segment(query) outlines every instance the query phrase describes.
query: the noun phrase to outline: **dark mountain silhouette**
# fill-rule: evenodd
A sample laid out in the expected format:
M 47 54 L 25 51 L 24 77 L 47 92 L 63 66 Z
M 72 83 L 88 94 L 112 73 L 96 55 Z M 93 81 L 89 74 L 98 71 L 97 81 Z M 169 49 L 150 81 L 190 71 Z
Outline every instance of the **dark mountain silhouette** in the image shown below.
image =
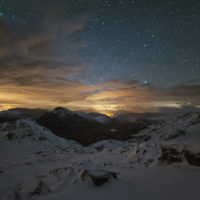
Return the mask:
M 36 119 L 40 117 L 46 113 L 47 111 L 46 109 L 42 109 L 38 108 L 37 109 L 23 108 L 13 108 L 8 110 L 9 111 L 14 111 L 22 113 L 24 116 L 29 117 L 33 119 Z
M 110 139 L 122 140 L 126 140 L 130 138 L 134 134 L 138 133 L 142 129 L 146 128 L 149 124 L 145 121 L 140 121 L 124 123 L 120 123 L 120 122 L 102 114 L 96 113 L 91 113 L 87 114 L 82 112 L 72 111 L 62 107 L 58 107 L 53 110 L 48 112 L 47 112 L 37 120 L 39 124 L 47 128 L 57 135 L 65 138 L 77 141 L 83 145 L 88 145 L 94 143 L 98 141 Z M 101 123 L 103 118 L 106 123 Z M 97 117 L 101 117 L 101 120 L 97 120 Z
M 15 111 L 1 111 L 0 114 L 0 123 L 6 123 L 4 122 L 14 121 L 18 119 L 25 118 L 25 117 L 22 113 Z
M 90 113 L 86 113 L 82 111 L 72 111 L 68 109 L 62 107 L 58 107 L 50 111 L 42 109 L 38 109 L 18 108 L 12 109 L 5 111 L 0 112 L 0 123 L 19 120 L 17 119 L 31 118 L 39 124 L 44 127 L 45 127 L 57 135 L 64 138 L 74 140 L 85 146 L 89 145 L 98 141 L 111 139 L 124 141 L 129 139 L 136 134 L 141 130 L 148 127 L 150 125 L 155 122 L 151 120 L 143 119 L 139 119 L 133 122 L 131 121 L 125 121 L 109 117 L 103 114 L 94 112 Z

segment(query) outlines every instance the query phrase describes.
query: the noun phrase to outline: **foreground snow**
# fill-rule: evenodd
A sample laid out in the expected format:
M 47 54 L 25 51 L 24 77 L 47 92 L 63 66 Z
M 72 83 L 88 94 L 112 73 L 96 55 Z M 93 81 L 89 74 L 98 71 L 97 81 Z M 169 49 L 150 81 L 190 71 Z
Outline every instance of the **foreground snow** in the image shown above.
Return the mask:
M 124 142 L 116 141 L 102 141 L 87 147 L 83 147 L 77 143 L 72 141 L 59 138 L 46 129 L 40 126 L 30 119 L 22 119 L 15 121 L 0 124 L 0 198 L 4 200 L 22 200 L 37 199 L 41 200 L 88 199 L 102 199 L 106 200 L 119 199 L 159 199 L 198 200 L 200 196 L 200 169 L 198 166 L 198 157 L 200 150 L 200 141 L 199 136 L 200 132 L 199 113 L 189 113 L 172 117 L 154 118 L 156 122 L 128 141 Z M 187 151 L 196 158 L 188 156 Z M 190 162 L 192 158 L 195 162 Z

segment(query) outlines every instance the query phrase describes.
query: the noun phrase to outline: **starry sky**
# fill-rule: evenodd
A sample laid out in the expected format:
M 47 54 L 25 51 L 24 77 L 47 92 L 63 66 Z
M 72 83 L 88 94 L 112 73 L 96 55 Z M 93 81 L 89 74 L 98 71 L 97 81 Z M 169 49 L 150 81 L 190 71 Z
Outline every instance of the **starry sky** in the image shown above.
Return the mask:
M 0 0 L 0 110 L 16 107 L 31 107 L 52 108 L 56 106 L 63 106 L 75 110 L 96 111 L 106 113 L 113 113 L 123 111 L 141 112 L 154 111 L 164 108 L 191 106 L 200 107 L 200 0 L 194 0 L 89 0 Z

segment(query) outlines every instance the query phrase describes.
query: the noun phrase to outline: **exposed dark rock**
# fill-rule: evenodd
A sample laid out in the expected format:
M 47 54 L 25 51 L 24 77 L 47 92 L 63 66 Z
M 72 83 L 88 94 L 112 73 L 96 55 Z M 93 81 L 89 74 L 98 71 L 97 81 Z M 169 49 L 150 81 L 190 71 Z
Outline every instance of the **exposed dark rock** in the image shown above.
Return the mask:
M 49 172 L 50 175 L 58 176 L 60 174 L 66 173 L 68 171 L 72 171 L 74 170 L 70 167 L 65 167 L 67 168 L 60 168 L 54 169 L 50 171 Z
M 149 159 L 145 162 L 144 163 L 145 167 L 149 167 L 149 165 L 155 160 L 151 159 Z
M 161 148 L 162 152 L 161 157 L 159 159 L 160 162 L 169 164 L 173 163 L 182 162 L 181 154 L 174 148 L 168 147 L 170 148 L 164 147 Z
M 43 141 L 47 139 L 46 137 L 42 136 L 40 136 L 39 139 L 41 141 Z
M 104 145 L 99 145 L 101 146 L 96 147 L 95 146 L 96 150 L 101 151 L 104 149 Z
M 44 152 L 40 151 L 35 153 L 37 154 L 38 155 L 39 155 L 43 153 Z
M 12 133 L 9 133 L 6 135 L 9 140 L 13 140 L 14 139 L 16 135 Z
M 165 140 L 169 140 L 182 136 L 186 135 L 186 132 L 184 130 L 178 129 L 180 130 L 176 130 L 169 134 L 166 135 L 166 137 L 165 135 L 163 139 Z
M 33 134 L 31 133 L 26 133 L 28 134 L 24 134 L 21 138 L 31 137 Z
M 82 180 L 86 180 L 87 177 L 91 178 L 92 181 L 94 185 L 99 186 L 103 185 L 104 184 L 112 179 L 117 179 L 117 174 L 114 172 L 105 171 L 93 170 L 84 170 L 81 175 Z
M 38 195 L 51 193 L 51 192 L 47 185 L 42 181 L 40 181 L 37 186 L 36 188 L 32 194 L 32 196 Z
M 130 139 L 135 142 L 142 142 L 150 140 L 152 137 L 148 135 L 133 135 L 133 137 L 132 135 Z
M 200 153 L 196 153 L 196 154 L 191 152 L 187 150 L 184 150 L 184 154 L 187 160 L 190 165 L 199 166 L 200 166 Z
M 194 115 L 197 117 L 194 117 L 190 124 L 193 125 L 200 124 L 200 112 L 194 112 L 196 113 L 188 112 L 183 115 L 179 117 L 182 118 L 180 119 L 186 120 L 190 118 L 190 116 L 191 118 L 193 114 Z

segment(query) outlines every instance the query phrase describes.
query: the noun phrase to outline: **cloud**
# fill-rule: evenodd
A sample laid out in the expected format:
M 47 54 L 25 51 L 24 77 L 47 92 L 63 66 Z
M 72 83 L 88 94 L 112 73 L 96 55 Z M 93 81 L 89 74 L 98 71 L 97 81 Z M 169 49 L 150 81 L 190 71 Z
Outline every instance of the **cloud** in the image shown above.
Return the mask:
M 157 88 L 150 86 L 141 85 L 136 81 L 131 82 L 109 81 L 99 84 L 91 86 L 82 84 L 78 82 L 72 81 L 66 79 L 56 80 L 58 81 L 44 80 L 47 82 L 29 82 L 28 77 L 26 78 L 28 79 L 19 85 L 14 82 L 5 85 L 1 84 L 0 89 L 0 105 L 6 107 L 31 107 L 52 108 L 58 106 L 63 106 L 73 110 L 79 110 L 96 111 L 106 113 L 114 113 L 122 111 L 141 112 L 152 112 L 161 110 L 164 108 L 179 108 L 187 106 L 199 106 L 200 92 L 200 85 L 186 86 L 180 86 L 169 88 Z
M 90 13 L 89 5 L 86 1 L 82 1 L 83 7 L 79 12 L 71 12 L 71 10 L 75 9 L 71 1 L 59 0 L 61 1 L 49 0 L 32 0 L 28 1 L 20 0 L 16 2 L 14 1 L 9 0 L 2 2 L 1 9 L 6 12 L 0 16 L 0 83 L 3 87 L 7 85 L 18 91 L 17 86 L 23 87 L 27 85 L 30 89 L 33 87 L 50 87 L 60 85 L 60 86 L 69 84 L 69 80 L 83 71 L 83 61 L 80 55 L 81 50 L 87 46 L 87 42 L 74 39 L 73 35 L 84 29 L 84 28 L 87 23 Z M 8 11 L 4 8 L 10 7 Z
M 3 2 L 1 6 L 4 11 L 3 7 L 9 7 L 10 12 L 6 11 L 0 18 L 0 72 L 1 82 L 3 82 L 3 78 L 7 77 L 18 82 L 21 79 L 30 78 L 30 81 L 35 79 L 37 75 L 35 71 L 38 71 L 38 79 L 51 74 L 47 71 L 52 71 L 57 76 L 59 72 L 64 75 L 71 75 L 80 72 L 83 61 L 79 54 L 80 54 L 81 49 L 87 47 L 87 42 L 73 39 L 73 34 L 84 29 L 89 17 L 90 12 L 86 5 L 88 5 L 85 0 L 85 7 L 76 14 L 69 14 L 70 10 L 74 9 L 70 1 L 66 1 L 62 0 L 58 2 L 53 0 L 46 1 L 36 0 L 25 1 L 21 0 L 16 3 L 21 5 L 19 6 L 15 5 L 14 1 L 9 0 Z M 39 72 L 43 73 L 39 76 Z

